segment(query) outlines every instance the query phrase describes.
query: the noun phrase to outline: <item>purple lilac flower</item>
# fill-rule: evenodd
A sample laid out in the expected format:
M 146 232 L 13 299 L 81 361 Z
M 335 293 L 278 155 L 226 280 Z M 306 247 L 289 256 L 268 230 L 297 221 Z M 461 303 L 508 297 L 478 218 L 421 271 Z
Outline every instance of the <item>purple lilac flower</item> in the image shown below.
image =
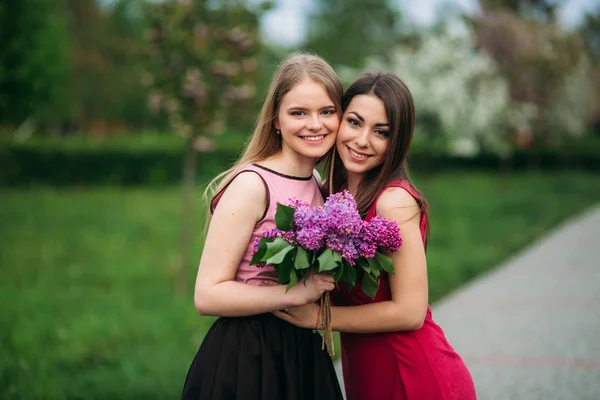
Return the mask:
M 277 228 L 273 228 L 273 229 L 265 231 L 262 234 L 263 237 L 266 237 L 272 239 L 282 236 L 282 234 L 283 232 Z
M 347 240 L 343 247 L 342 251 L 342 255 L 352 266 L 356 263 L 353 261 L 359 257 L 359 253 L 356 247 L 356 241 L 350 239 L 355 239 L 353 238 L 348 238 L 349 240 Z
M 390 221 L 378 215 L 368 222 L 362 221 L 355 200 L 347 190 L 329 196 L 323 207 L 312 207 L 306 202 L 293 198 L 289 202 L 289 206 L 295 208 L 294 215 L 294 230 L 283 232 L 276 228 L 263 233 L 264 237 L 274 238 L 279 237 L 294 245 L 300 245 L 308 250 L 317 251 L 325 247 L 340 253 L 351 265 L 355 265 L 355 260 L 360 257 L 372 258 L 380 247 L 391 252 L 395 251 L 403 244 L 399 234 L 399 229 L 395 221 Z M 257 240 L 253 246 L 257 252 Z
M 294 217 L 294 223 L 295 229 L 300 230 L 306 228 L 312 229 L 321 224 L 323 219 L 323 215 L 324 211 L 322 207 L 312 207 L 307 203 L 299 200 L 291 199 L 289 205 L 295 208 Z
M 324 214 L 323 227 L 329 234 L 345 236 L 356 236 L 360 231 L 362 221 L 358 212 L 355 200 L 348 191 L 344 191 L 329 196 L 324 206 Z
M 297 233 L 296 238 L 297 242 L 306 249 L 314 251 L 318 250 L 324 246 L 324 241 L 325 233 L 321 230 L 317 228 L 311 227 L 300 229 Z
M 274 239 L 278 237 L 281 237 L 286 241 L 291 244 L 296 244 L 295 239 L 294 231 L 282 231 L 277 228 L 273 228 L 273 229 L 265 231 L 262 233 L 262 237 L 266 237 L 272 239 Z
M 259 242 L 261 238 L 257 237 L 254 239 L 253 248 L 253 252 L 252 254 L 256 253 L 258 250 L 258 248 Z
M 377 247 L 382 247 L 391 252 L 397 251 L 402 244 L 402 240 L 400 236 L 400 231 L 395 221 L 390 221 L 383 217 L 379 216 L 376 216 L 370 220 L 365 230 L 366 234 L 369 238 L 369 240 L 376 244 Z

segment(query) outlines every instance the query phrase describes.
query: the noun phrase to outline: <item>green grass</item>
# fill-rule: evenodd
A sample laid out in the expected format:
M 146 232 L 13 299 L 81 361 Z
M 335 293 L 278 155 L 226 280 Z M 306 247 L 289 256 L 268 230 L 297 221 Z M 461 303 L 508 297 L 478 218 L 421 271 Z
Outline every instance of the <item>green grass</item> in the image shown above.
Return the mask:
M 174 294 L 174 270 L 177 260 L 180 201 L 178 188 L 135 189 L 103 188 L 86 190 L 35 188 L 3 191 L 0 203 L 0 399 L 177 399 L 191 359 L 213 319 L 198 317 L 193 307 L 191 292 L 201 248 L 202 215 L 197 211 L 194 225 L 197 242 L 189 272 L 189 295 L 183 299 Z M 600 200 L 600 179 L 595 175 L 571 172 L 545 174 L 532 172 L 511 176 L 502 190 L 496 177 L 488 173 L 442 173 L 434 177 L 417 179 L 416 183 L 426 195 L 431 207 L 432 235 L 428 253 L 430 296 L 433 301 L 508 257 L 564 219 Z

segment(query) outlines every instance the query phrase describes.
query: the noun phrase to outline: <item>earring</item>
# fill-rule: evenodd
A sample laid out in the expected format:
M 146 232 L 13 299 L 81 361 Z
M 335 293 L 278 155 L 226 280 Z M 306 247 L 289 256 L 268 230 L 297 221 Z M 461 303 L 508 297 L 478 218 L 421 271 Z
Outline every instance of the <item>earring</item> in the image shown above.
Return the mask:
M 276 134 L 281 135 L 281 130 L 277 129 L 276 130 Z

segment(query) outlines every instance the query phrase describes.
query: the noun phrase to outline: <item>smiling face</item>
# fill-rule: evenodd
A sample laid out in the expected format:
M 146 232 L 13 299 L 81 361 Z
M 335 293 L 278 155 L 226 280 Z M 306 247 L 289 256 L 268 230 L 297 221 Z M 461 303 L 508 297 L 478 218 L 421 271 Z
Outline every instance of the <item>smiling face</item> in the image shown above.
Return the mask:
M 384 160 L 389 143 L 390 128 L 383 102 L 377 97 L 373 95 L 356 95 L 350 102 L 343 116 L 338 133 L 336 144 L 339 156 L 349 176 L 353 174 L 359 181 L 366 172 L 381 165 Z
M 324 86 L 306 77 L 290 90 L 283 98 L 274 124 L 282 136 L 282 151 L 313 159 L 318 159 L 322 157 L 333 147 L 340 120 L 335 104 L 330 98 Z

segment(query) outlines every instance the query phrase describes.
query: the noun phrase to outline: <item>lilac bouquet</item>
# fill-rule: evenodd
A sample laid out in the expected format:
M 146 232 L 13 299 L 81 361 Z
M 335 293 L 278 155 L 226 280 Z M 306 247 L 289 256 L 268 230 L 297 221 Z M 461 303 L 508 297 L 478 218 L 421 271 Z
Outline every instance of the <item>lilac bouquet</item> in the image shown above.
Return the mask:
M 311 207 L 308 203 L 291 198 L 288 205 L 277 204 L 275 219 L 277 228 L 264 232 L 263 237 L 255 241 L 251 265 L 272 265 L 278 274 L 278 283 L 288 285 L 288 290 L 296 284 L 309 272 L 321 273 L 326 272 L 333 275 L 336 283 L 342 280 L 352 288 L 360 280 L 362 292 L 374 299 L 379 287 L 378 279 L 382 270 L 394 275 L 393 262 L 381 251 L 392 252 L 398 250 L 402 243 L 397 223 L 378 216 L 366 222 L 361 219 L 355 200 L 347 190 L 329 196 L 323 207 Z M 322 297 L 321 317 L 322 325 L 329 328 L 329 293 L 325 293 L 325 303 Z

